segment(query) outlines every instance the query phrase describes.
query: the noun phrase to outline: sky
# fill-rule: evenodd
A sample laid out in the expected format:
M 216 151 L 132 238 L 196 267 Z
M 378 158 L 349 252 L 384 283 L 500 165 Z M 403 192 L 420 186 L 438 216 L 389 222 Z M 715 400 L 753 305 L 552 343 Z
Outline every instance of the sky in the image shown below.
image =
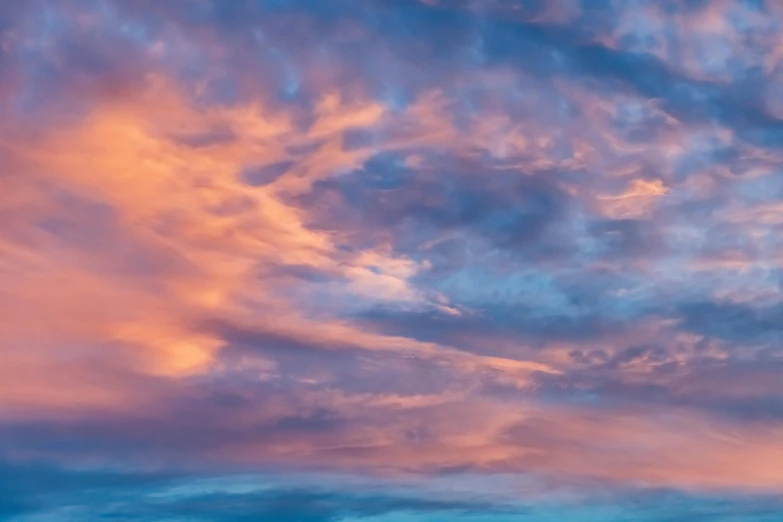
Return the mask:
M 0 3 L 0 520 L 11 522 L 563 522 L 779 522 L 783 506 L 783 3 L 768 0 L 31 0 Z

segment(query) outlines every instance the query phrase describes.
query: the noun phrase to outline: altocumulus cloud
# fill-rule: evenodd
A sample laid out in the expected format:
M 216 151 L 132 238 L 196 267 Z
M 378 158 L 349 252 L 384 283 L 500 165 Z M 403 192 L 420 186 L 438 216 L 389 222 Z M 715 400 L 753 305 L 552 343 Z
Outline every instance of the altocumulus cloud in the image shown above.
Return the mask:
M 778 520 L 783 489 L 781 343 L 783 76 L 783 8 L 771 1 L 403 0 L 201 0 L 197 1 L 41 0 L 0 4 L 0 518 L 16 522 L 56 520 L 524 521 Z

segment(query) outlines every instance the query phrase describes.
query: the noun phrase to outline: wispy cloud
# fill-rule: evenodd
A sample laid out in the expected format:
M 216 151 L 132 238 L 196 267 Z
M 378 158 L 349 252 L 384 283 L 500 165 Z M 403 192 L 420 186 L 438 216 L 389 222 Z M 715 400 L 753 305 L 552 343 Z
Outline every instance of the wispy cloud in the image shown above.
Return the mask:
M 780 174 L 783 115 L 779 93 L 783 11 L 774 2 L 334 0 L 151 2 L 68 0 L 0 5 L 0 459 L 8 473 L 0 516 L 23 522 L 49 516 L 89 520 L 124 512 L 130 520 L 183 519 L 196 509 L 204 520 L 264 518 L 323 521 L 449 519 L 465 515 L 503 520 L 638 519 L 772 520 L 783 484 L 781 357 L 783 178 Z M 217 479 L 240 489 L 175 494 Z M 241 489 L 248 475 L 259 483 L 285 477 L 286 487 Z M 334 487 L 312 485 L 316 474 Z

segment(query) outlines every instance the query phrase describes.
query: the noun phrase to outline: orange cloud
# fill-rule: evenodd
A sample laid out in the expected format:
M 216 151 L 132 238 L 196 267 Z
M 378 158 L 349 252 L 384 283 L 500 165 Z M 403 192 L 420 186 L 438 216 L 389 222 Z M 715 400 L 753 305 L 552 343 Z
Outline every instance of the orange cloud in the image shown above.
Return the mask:
M 477 367 L 501 370 L 524 382 L 531 370 L 547 371 L 547 367 L 465 354 L 437 344 L 375 333 L 327 316 L 315 320 L 284 298 L 287 278 L 273 276 L 279 266 L 307 266 L 347 281 L 343 288 L 325 287 L 339 298 L 355 296 L 376 301 L 393 301 L 457 312 L 440 296 L 421 295 L 408 281 L 427 265 L 401 257 L 380 246 L 349 254 L 339 251 L 334 233 L 310 227 L 307 211 L 290 203 L 289 198 L 318 180 L 358 166 L 374 149 L 345 150 L 341 139 L 346 130 L 378 124 L 385 113 L 377 104 L 344 104 L 337 94 L 326 95 L 317 109 L 315 123 L 306 130 L 298 130 L 290 114 L 259 104 L 240 107 L 196 107 L 163 78 L 152 77 L 146 90 L 135 95 L 105 100 L 74 126 L 53 129 L 33 138 L 12 138 L 3 143 L 20 175 L 12 187 L 14 197 L 5 211 L 15 216 L 0 243 L 7 256 L 4 274 L 4 352 L 38 339 L 46 346 L 38 356 L 44 362 L 55 356 L 58 343 L 69 341 L 84 346 L 84 358 L 100 356 L 129 371 L 174 378 L 208 372 L 225 341 L 197 325 L 209 318 L 224 318 L 318 344 L 335 343 L 450 360 L 465 369 Z M 446 120 L 423 101 L 402 117 L 405 137 L 379 148 L 443 140 L 454 134 Z M 101 215 L 86 215 L 74 225 L 95 236 L 95 247 L 74 244 L 37 225 L 43 220 L 59 220 L 77 212 L 66 203 L 57 203 L 57 192 L 72 195 L 79 203 L 106 207 L 111 223 L 100 223 Z M 247 165 L 267 165 L 290 160 L 292 168 L 265 186 L 248 185 L 240 174 Z M 193 145 L 181 137 L 208 133 L 217 128 L 230 130 L 230 138 Z M 32 407 L 37 402 L 30 386 L 5 393 L 24 397 Z M 291 149 L 320 142 L 304 160 L 292 156 Z M 139 256 L 150 268 L 134 272 L 127 257 Z M 99 384 L 92 383 L 73 404 L 82 404 Z M 22 359 L 18 359 L 22 373 L 37 372 Z M 42 369 L 37 386 L 45 387 L 46 374 Z M 108 394 L 113 385 L 101 381 Z

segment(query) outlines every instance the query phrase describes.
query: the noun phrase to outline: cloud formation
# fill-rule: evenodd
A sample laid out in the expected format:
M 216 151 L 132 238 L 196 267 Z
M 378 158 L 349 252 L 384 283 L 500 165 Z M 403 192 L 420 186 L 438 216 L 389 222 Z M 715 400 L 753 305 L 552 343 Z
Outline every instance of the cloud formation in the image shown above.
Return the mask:
M 0 517 L 19 522 L 47 518 L 90 520 L 122 515 L 128 520 L 185 520 L 195 510 L 206 520 L 459 520 L 674 520 L 773 520 L 783 491 L 782 272 L 783 118 L 780 70 L 783 10 L 774 2 L 364 0 L 163 1 L 68 0 L 0 5 L 0 490 Z

